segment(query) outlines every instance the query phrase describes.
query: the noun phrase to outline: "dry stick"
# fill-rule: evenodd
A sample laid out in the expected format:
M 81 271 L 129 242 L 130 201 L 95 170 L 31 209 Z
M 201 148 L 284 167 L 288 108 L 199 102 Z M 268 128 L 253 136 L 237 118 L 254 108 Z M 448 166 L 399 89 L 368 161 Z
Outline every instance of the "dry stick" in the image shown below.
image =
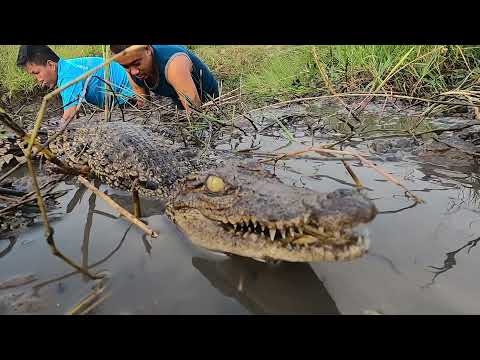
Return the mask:
M 107 195 L 99 190 L 92 184 L 82 176 L 78 176 L 79 181 L 89 189 L 103 199 L 108 204 L 122 215 L 130 222 L 138 227 L 142 230 L 148 235 L 155 239 L 159 235 L 142 222 L 136 218 L 126 210 L 119 205 L 115 202 Z
M 331 154 L 338 155 L 343 155 L 347 154 L 357 158 L 364 164 L 380 174 L 388 180 L 399 186 L 405 190 L 409 194 L 419 203 L 423 203 L 424 201 L 411 192 L 394 177 L 383 170 L 378 166 L 374 164 L 361 155 L 350 151 L 340 150 L 334 150 L 317 147 L 310 147 L 305 149 L 289 153 L 282 154 L 272 159 L 268 159 L 260 161 L 259 163 L 263 163 L 271 161 L 275 162 L 287 157 L 293 157 L 300 154 L 311 151 L 321 153 Z
M 355 126 L 354 126 L 348 122 L 349 121 L 343 119 L 340 117 L 336 116 L 336 118 L 340 121 L 344 123 L 349 127 L 352 132 L 356 131 L 355 130 Z
M 27 160 L 23 160 L 20 162 L 14 167 L 8 171 L 3 175 L 0 178 L 0 183 L 10 175 L 18 169 L 27 162 L 25 161 Z
M 13 204 L 4 209 L 0 210 L 0 215 L 8 212 L 20 206 L 28 203 L 35 200 L 34 196 L 32 195 L 36 195 L 35 191 L 31 193 L 30 193 L 19 199 Z M 41 190 L 45 187 L 52 183 L 49 183 L 38 189 Z M 46 192 L 50 191 L 56 186 L 54 186 Z
M 62 169 L 65 173 L 77 175 L 80 172 L 68 166 L 58 159 L 55 156 L 49 149 L 43 147 L 34 139 L 34 149 L 36 153 L 40 153 L 44 155 L 46 159 L 53 163 Z M 0 107 L 0 121 L 11 130 L 19 137 L 24 141 L 27 141 L 29 138 L 29 134 L 27 133 L 11 119 L 9 115 Z M 22 147 L 21 149 L 24 153 L 26 158 L 28 158 L 25 150 Z
M 110 259 L 120 248 L 124 242 L 126 238 L 126 236 L 132 225 L 130 225 L 127 229 L 122 238 L 115 248 L 105 257 L 98 261 L 87 266 L 88 269 L 94 268 Z M 42 288 L 54 282 L 58 281 L 63 280 L 74 275 L 78 273 L 77 271 L 74 271 L 63 275 L 59 277 L 54 278 L 35 285 L 32 288 L 35 293 L 39 291 Z
M 424 201 L 411 192 L 402 184 L 391 175 L 386 172 L 372 162 L 368 160 L 361 155 L 360 154 L 348 151 L 342 151 L 326 149 L 320 149 L 313 151 L 330 153 L 337 154 L 349 154 L 353 156 L 357 157 L 365 164 L 383 176 L 388 180 L 401 187 L 409 194 L 419 203 L 423 203 Z
M 98 298 L 107 288 L 103 286 L 95 289 L 89 294 L 83 298 L 80 302 L 67 312 L 66 315 L 84 315 L 97 306 L 112 294 L 109 292 L 102 297 Z
M 110 292 L 101 297 L 79 314 L 80 315 L 85 315 L 92 311 L 92 310 L 98 306 L 111 296 L 112 295 Z
M 335 90 L 329 79 L 327 74 L 323 66 L 321 66 L 320 61 L 319 63 L 315 45 L 314 47 L 313 45 L 312 50 L 314 57 L 314 59 L 318 69 L 320 72 L 325 84 L 329 90 L 333 95 L 337 95 Z M 360 123 L 361 123 L 361 121 L 356 115 L 343 100 L 344 99 L 338 98 L 339 100 L 349 113 L 352 117 Z M 352 131 L 354 130 L 351 127 Z
M 17 203 L 18 199 L 19 198 L 15 196 L 11 198 L 11 197 L 6 196 L 2 195 L 0 195 L 0 200 L 5 201 L 11 203 Z
M 220 111 L 225 117 L 227 119 L 228 117 L 223 110 L 217 103 L 215 99 L 211 97 L 211 100 L 213 103 Z M 243 115 L 250 123 L 255 130 L 256 131 L 258 132 L 258 129 L 254 123 L 252 119 L 243 114 Z M 234 126 L 234 122 L 232 121 L 232 126 Z M 233 120 L 233 116 L 232 119 Z
M 422 102 L 443 104 L 450 105 L 455 105 L 471 107 L 477 107 L 477 105 L 473 105 L 469 103 L 454 103 L 446 101 L 440 101 L 429 99 L 415 97 L 403 95 L 391 94 L 386 94 L 358 93 L 344 93 L 340 94 L 332 95 L 327 95 L 311 97 L 300 98 L 279 102 L 254 109 L 250 111 L 250 113 L 272 107 L 307 101 L 319 100 L 324 99 L 342 97 L 363 97 L 367 96 L 380 97 L 389 97 L 408 100 L 416 100 Z
M 133 193 L 134 211 L 134 215 L 136 218 L 140 218 L 141 216 L 141 207 L 140 200 L 138 192 L 138 190 L 133 190 L 132 195 Z
M 45 230 L 45 234 L 46 240 L 53 254 L 61 259 L 71 266 L 90 278 L 91 279 L 97 279 L 102 278 L 91 274 L 88 270 L 78 265 L 74 262 L 62 254 L 57 248 L 53 239 L 53 235 L 54 231 L 50 226 L 48 220 L 46 208 L 38 186 L 37 179 L 31 158 L 27 157 L 27 165 L 31 176 L 33 181 L 32 182 L 36 194 L 38 207 L 39 207 L 44 222 Z
M 354 181 L 357 187 L 359 188 L 363 188 L 364 186 L 360 180 L 356 175 L 351 168 L 347 163 L 345 160 L 341 160 L 342 164 L 343 164 L 347 171 Z
M 363 139 L 364 141 L 368 141 L 372 140 L 389 138 L 396 137 L 416 137 L 427 134 L 434 133 L 437 135 L 444 132 L 453 131 L 460 131 L 470 127 L 480 125 L 476 123 L 471 123 L 473 124 L 469 124 L 459 127 L 454 126 L 449 128 L 439 129 L 435 129 L 417 133 L 407 132 L 409 133 L 400 133 L 388 135 L 379 136 L 375 136 Z M 363 135 L 368 132 L 363 133 L 360 133 L 359 136 Z M 392 129 L 392 131 L 400 131 L 396 129 Z M 387 131 L 379 129 L 378 131 Z M 371 130 L 367 132 L 375 131 Z
M 332 144 L 328 145 L 324 145 L 323 147 L 327 149 L 329 149 L 335 147 L 335 146 L 340 144 L 350 139 L 356 135 L 353 131 L 351 134 L 340 140 Z
M 474 157 L 480 157 L 480 153 L 472 152 L 465 150 L 451 144 L 449 144 L 440 140 L 436 138 L 435 137 L 435 141 L 436 141 L 449 147 L 471 156 Z

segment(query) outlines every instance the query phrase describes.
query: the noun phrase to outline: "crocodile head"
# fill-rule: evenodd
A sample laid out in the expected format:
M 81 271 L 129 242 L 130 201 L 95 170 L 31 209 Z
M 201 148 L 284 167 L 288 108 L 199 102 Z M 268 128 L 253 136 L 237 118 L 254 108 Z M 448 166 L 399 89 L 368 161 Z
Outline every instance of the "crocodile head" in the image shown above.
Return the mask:
M 373 203 L 358 191 L 353 189 L 342 189 L 327 193 L 321 193 L 284 184 L 277 177 L 262 169 L 233 164 L 207 170 L 189 177 L 178 183 L 176 189 L 168 201 L 167 213 L 187 236 L 196 244 L 209 249 L 255 258 L 261 260 L 280 260 L 297 262 L 350 260 L 362 256 L 368 248 L 368 239 L 354 229 L 357 225 L 370 222 L 375 216 L 377 211 Z

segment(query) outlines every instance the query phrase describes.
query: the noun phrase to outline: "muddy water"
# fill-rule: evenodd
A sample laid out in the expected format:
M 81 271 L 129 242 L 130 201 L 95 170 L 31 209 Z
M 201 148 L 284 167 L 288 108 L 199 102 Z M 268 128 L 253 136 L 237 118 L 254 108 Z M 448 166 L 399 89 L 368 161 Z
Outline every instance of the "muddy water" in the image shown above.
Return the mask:
M 62 184 L 59 188 L 70 190 L 61 200 L 61 206 L 56 212 L 60 214 L 53 224 L 56 244 L 65 254 L 81 264 L 91 264 L 108 258 L 95 267 L 95 271 L 107 270 L 111 276 L 110 297 L 93 310 L 94 314 L 416 314 L 480 314 L 479 258 L 480 252 L 476 245 L 480 230 L 478 211 L 480 181 L 476 173 L 462 173 L 418 162 L 405 151 L 400 159 L 386 160 L 386 156 L 372 155 L 379 164 L 426 202 L 412 207 L 412 201 L 404 196 L 405 192 L 354 160 L 350 164 L 367 189 L 368 196 L 375 201 L 380 214 L 368 227 L 371 240 L 370 252 L 363 258 L 351 262 L 301 264 L 287 263 L 269 265 L 251 260 L 211 253 L 193 246 L 163 214 L 163 204 L 156 202 L 143 202 L 145 221 L 161 235 L 155 239 L 150 239 L 121 219 L 100 199 L 77 184 Z M 14 246 L 0 259 L 0 281 L 22 274 L 35 274 L 38 280 L 14 289 L 0 290 L 0 313 L 64 314 L 91 290 L 92 283 L 78 273 L 68 276 L 72 271 L 68 265 L 52 255 L 43 236 L 43 228 L 40 224 L 17 236 Z M 355 185 L 340 161 L 296 159 L 278 163 L 274 170 L 285 182 L 322 191 Z M 278 128 L 261 136 L 243 139 L 237 148 L 247 148 L 253 144 L 262 146 L 257 151 L 269 152 L 289 143 Z M 313 144 L 305 125 L 295 129 L 295 142 L 281 151 L 292 151 Z M 22 292 L 34 298 L 34 307 L 11 306 L 11 294 Z M 130 196 L 101 186 L 124 206 L 130 206 Z M 273 111 L 260 115 L 265 126 L 277 113 Z M 9 246 L 8 240 L 0 240 L 0 253 Z M 369 149 L 360 144 L 356 150 L 369 155 Z M 324 140 L 317 138 L 312 141 L 317 145 Z

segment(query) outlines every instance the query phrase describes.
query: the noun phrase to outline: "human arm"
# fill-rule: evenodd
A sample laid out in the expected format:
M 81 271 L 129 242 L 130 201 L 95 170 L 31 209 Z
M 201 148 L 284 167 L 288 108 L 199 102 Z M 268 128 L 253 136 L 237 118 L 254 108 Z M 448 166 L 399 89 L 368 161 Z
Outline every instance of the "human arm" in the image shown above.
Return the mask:
M 62 126 L 66 123 L 70 121 L 75 115 L 77 111 L 77 106 L 73 106 L 69 108 L 65 110 L 64 110 L 61 121 L 59 125 Z
M 61 93 L 62 102 L 64 105 L 64 109 L 62 117 L 59 125 L 62 127 L 66 125 L 75 115 L 77 113 L 77 109 L 79 102 L 79 100 L 82 95 L 85 82 L 81 81 L 65 89 Z M 59 88 L 63 86 L 63 84 L 59 84 Z M 70 80 L 67 80 L 63 83 L 66 83 Z
M 199 108 L 201 105 L 201 101 L 191 74 L 192 68 L 192 63 L 188 56 L 182 54 L 174 57 L 170 62 L 167 69 L 166 78 L 167 82 L 175 89 L 183 106 L 188 114 L 190 113 L 190 106 L 185 96 L 187 96 L 195 107 Z
M 139 85 L 134 81 L 129 73 L 127 75 L 133 90 L 137 97 L 137 105 L 142 108 L 145 104 L 145 100 L 149 100 L 150 99 L 150 95 L 149 90 Z

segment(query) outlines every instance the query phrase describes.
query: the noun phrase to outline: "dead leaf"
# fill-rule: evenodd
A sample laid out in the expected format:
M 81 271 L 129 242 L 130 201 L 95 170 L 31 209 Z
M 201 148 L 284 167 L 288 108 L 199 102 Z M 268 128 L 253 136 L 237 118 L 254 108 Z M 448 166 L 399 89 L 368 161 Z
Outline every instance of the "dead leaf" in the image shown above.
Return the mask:
M 14 155 L 12 154 L 8 154 L 3 156 L 3 161 L 7 164 L 13 159 Z

